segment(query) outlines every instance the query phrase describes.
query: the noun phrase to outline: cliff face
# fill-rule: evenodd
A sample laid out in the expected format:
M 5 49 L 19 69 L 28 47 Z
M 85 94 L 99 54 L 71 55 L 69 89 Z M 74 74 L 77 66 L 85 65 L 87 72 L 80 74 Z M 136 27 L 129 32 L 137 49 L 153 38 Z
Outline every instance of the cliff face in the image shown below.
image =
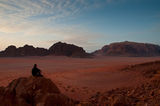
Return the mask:
M 30 77 L 28 78 L 21 78 L 13 80 L 7 87 L 0 87 L 0 100 L 1 106 L 56 106 L 71 106 L 75 105 L 75 102 L 73 100 L 62 94 L 55 84 L 49 79 L 47 79 L 43 77 Z
M 92 54 L 98 55 L 109 56 L 160 56 L 160 46 L 152 44 L 141 43 L 131 42 L 126 41 L 126 42 L 113 43 L 109 45 L 105 45 L 102 49 L 96 51 Z
M 87 54 L 82 47 L 79 47 L 75 45 L 71 44 L 64 43 L 60 42 L 59 42 L 57 43 L 56 43 L 52 46 L 49 48 L 49 52 L 51 55 L 62 56 L 60 55 L 65 56 L 78 57 L 82 57 L 87 55 Z

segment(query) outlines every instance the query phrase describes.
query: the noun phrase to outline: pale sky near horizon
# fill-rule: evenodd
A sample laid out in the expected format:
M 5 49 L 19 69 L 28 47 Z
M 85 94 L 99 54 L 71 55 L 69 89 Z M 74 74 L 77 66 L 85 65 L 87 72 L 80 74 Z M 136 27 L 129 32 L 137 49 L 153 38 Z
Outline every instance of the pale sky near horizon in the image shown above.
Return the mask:
M 18 47 L 23 45 L 28 44 L 32 45 L 36 47 L 41 47 L 48 48 L 55 43 L 59 41 L 70 43 L 83 47 L 85 50 L 90 52 L 99 49 L 103 46 L 112 42 L 129 41 L 149 43 L 152 43 L 160 45 L 160 0 L 0 0 L 0 51 L 10 45 L 14 45 Z

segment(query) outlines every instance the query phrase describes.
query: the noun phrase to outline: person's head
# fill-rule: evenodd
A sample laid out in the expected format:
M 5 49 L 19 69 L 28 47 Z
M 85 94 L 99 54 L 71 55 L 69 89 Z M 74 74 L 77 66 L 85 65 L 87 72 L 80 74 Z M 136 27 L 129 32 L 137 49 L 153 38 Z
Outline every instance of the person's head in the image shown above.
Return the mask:
M 37 68 L 37 64 L 34 64 L 34 68 Z

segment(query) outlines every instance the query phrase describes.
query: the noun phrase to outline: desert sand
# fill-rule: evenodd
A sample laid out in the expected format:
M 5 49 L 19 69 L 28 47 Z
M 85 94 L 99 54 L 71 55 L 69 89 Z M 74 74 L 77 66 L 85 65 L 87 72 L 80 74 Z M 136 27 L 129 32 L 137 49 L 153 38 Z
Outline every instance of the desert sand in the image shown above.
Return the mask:
M 136 72 L 132 71 L 126 72 L 127 71 L 122 71 L 120 70 L 127 66 L 131 65 L 147 62 L 158 60 L 160 60 L 160 57 L 106 57 L 84 58 L 72 58 L 60 56 L 46 56 L 42 57 L 16 57 L 0 58 L 0 86 L 7 86 L 12 80 L 17 78 L 20 77 L 26 77 L 31 76 L 31 70 L 35 62 L 42 71 L 42 74 L 46 77 L 51 79 L 58 87 L 61 91 L 63 93 L 68 96 L 77 100 L 85 101 L 90 97 L 95 94 L 95 93 L 113 89 L 115 88 L 133 86 L 143 83 L 145 79 L 142 75 Z

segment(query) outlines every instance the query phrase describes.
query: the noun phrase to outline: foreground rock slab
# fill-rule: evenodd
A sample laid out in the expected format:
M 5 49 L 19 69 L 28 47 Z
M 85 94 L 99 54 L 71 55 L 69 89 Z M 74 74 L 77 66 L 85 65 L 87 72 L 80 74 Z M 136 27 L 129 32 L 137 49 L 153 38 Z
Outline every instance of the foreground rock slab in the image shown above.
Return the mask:
M 28 78 L 19 78 L 14 80 L 6 87 L 0 87 L 0 102 L 1 106 L 74 106 L 76 102 L 66 96 L 62 94 L 55 84 L 49 79 L 47 79 L 43 77 L 30 77 Z

